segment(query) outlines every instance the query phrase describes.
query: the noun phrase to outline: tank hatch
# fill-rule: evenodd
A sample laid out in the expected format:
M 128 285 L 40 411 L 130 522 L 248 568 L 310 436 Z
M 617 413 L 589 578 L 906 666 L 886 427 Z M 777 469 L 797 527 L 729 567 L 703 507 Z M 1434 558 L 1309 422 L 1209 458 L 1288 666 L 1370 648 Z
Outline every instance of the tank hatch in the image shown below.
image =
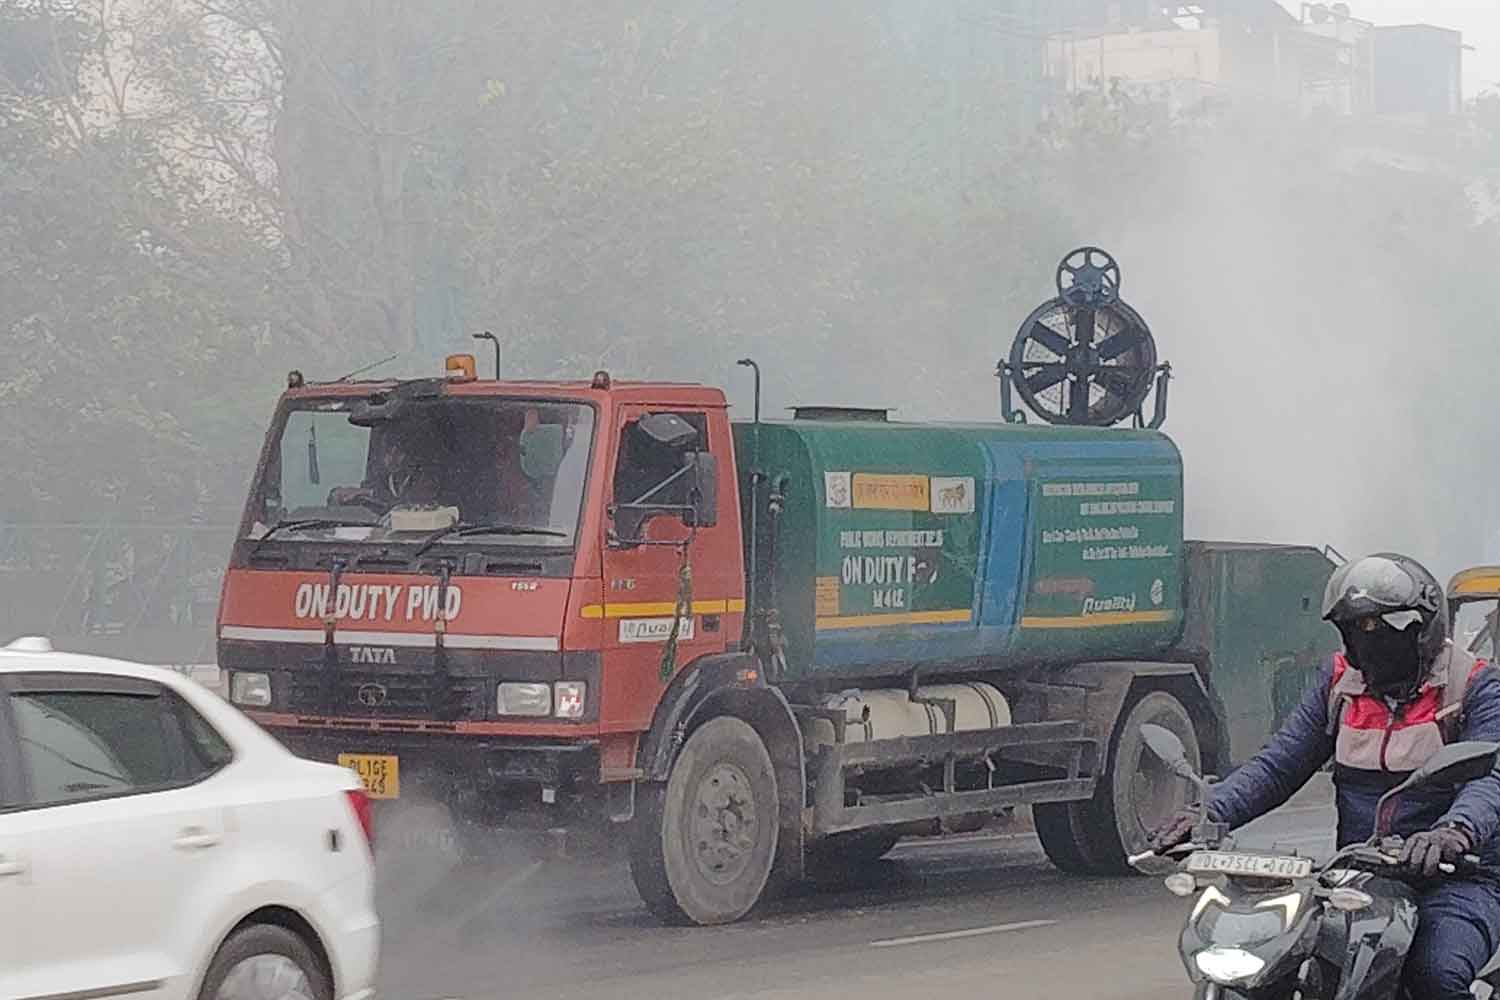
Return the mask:
M 880 408 L 816 405 L 791 407 L 795 420 L 861 422 L 888 422 L 889 408 Z

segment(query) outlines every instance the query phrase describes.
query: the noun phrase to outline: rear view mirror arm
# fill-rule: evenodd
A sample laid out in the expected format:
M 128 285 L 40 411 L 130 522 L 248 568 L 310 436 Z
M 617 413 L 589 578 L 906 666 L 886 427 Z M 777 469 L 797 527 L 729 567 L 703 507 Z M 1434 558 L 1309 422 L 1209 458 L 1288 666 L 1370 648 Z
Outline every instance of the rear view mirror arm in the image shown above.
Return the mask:
M 676 471 L 631 503 L 616 505 L 622 509 L 634 509 L 675 510 L 680 509 L 682 505 L 652 505 L 646 503 L 650 498 L 660 493 L 686 475 L 692 469 L 692 465 L 685 465 Z

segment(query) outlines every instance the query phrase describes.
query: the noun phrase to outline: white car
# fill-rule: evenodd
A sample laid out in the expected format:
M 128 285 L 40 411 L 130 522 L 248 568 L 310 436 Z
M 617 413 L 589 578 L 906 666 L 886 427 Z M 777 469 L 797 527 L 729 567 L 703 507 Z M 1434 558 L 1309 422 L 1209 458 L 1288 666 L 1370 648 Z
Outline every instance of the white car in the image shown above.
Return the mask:
M 366 1000 L 373 996 L 379 948 L 369 803 L 351 770 L 300 760 L 210 690 L 168 670 L 52 651 L 45 640 L 23 640 L 0 650 L 0 996 L 9 1000 L 128 997 L 134 1000 Z

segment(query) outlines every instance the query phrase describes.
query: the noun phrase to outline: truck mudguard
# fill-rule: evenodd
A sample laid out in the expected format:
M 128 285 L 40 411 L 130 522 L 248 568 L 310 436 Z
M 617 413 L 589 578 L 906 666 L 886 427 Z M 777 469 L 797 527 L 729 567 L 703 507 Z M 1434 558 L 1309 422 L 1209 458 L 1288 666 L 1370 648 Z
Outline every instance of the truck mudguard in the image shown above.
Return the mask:
M 756 661 L 751 655 L 737 652 L 705 657 L 694 661 L 678 672 L 662 695 L 653 717 L 651 728 L 644 738 L 639 751 L 639 765 L 645 781 L 666 781 L 673 760 L 685 734 L 686 727 L 698 709 L 711 695 L 726 689 L 764 686 Z
M 1207 764 L 1218 767 L 1218 759 L 1222 752 L 1220 734 L 1224 732 L 1222 706 L 1205 683 L 1198 667 L 1189 662 L 1094 661 L 1078 664 L 1046 675 L 1046 685 L 1082 689 L 1083 703 L 1080 716 L 1086 724 L 1088 735 L 1098 741 L 1101 757 L 1124 710 L 1132 688 L 1139 683 L 1149 684 L 1176 696 L 1192 715 L 1203 745 Z

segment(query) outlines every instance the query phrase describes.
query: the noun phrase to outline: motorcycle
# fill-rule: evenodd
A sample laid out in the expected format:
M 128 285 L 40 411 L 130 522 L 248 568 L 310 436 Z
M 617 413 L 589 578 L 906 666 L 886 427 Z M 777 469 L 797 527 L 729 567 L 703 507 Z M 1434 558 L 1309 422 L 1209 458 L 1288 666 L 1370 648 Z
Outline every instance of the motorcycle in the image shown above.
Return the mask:
M 1500 756 L 1500 744 L 1477 742 L 1451 743 L 1380 799 L 1376 829 L 1369 841 L 1345 847 L 1322 865 L 1306 856 L 1237 849 L 1227 829 L 1208 818 L 1209 782 L 1195 772 L 1178 737 L 1165 728 L 1146 724 L 1140 732 L 1150 751 L 1198 790 L 1198 817 L 1188 843 L 1161 854 L 1149 850 L 1128 860 L 1141 871 L 1152 873 L 1152 861 L 1169 861 L 1176 870 L 1164 878 L 1168 891 L 1185 898 L 1198 894 L 1179 938 L 1179 956 L 1195 988 L 1194 1000 L 1408 1000 L 1400 976 L 1417 927 L 1417 892 L 1400 874 L 1401 839 L 1388 833 L 1396 800 L 1404 793 L 1421 786 L 1461 784 L 1492 773 Z M 1482 1000 L 1500 996 L 1500 959 L 1498 955 L 1479 975 L 1471 992 Z M 1463 874 L 1475 870 L 1481 861 L 1471 854 L 1456 865 L 1442 864 L 1443 875 Z

